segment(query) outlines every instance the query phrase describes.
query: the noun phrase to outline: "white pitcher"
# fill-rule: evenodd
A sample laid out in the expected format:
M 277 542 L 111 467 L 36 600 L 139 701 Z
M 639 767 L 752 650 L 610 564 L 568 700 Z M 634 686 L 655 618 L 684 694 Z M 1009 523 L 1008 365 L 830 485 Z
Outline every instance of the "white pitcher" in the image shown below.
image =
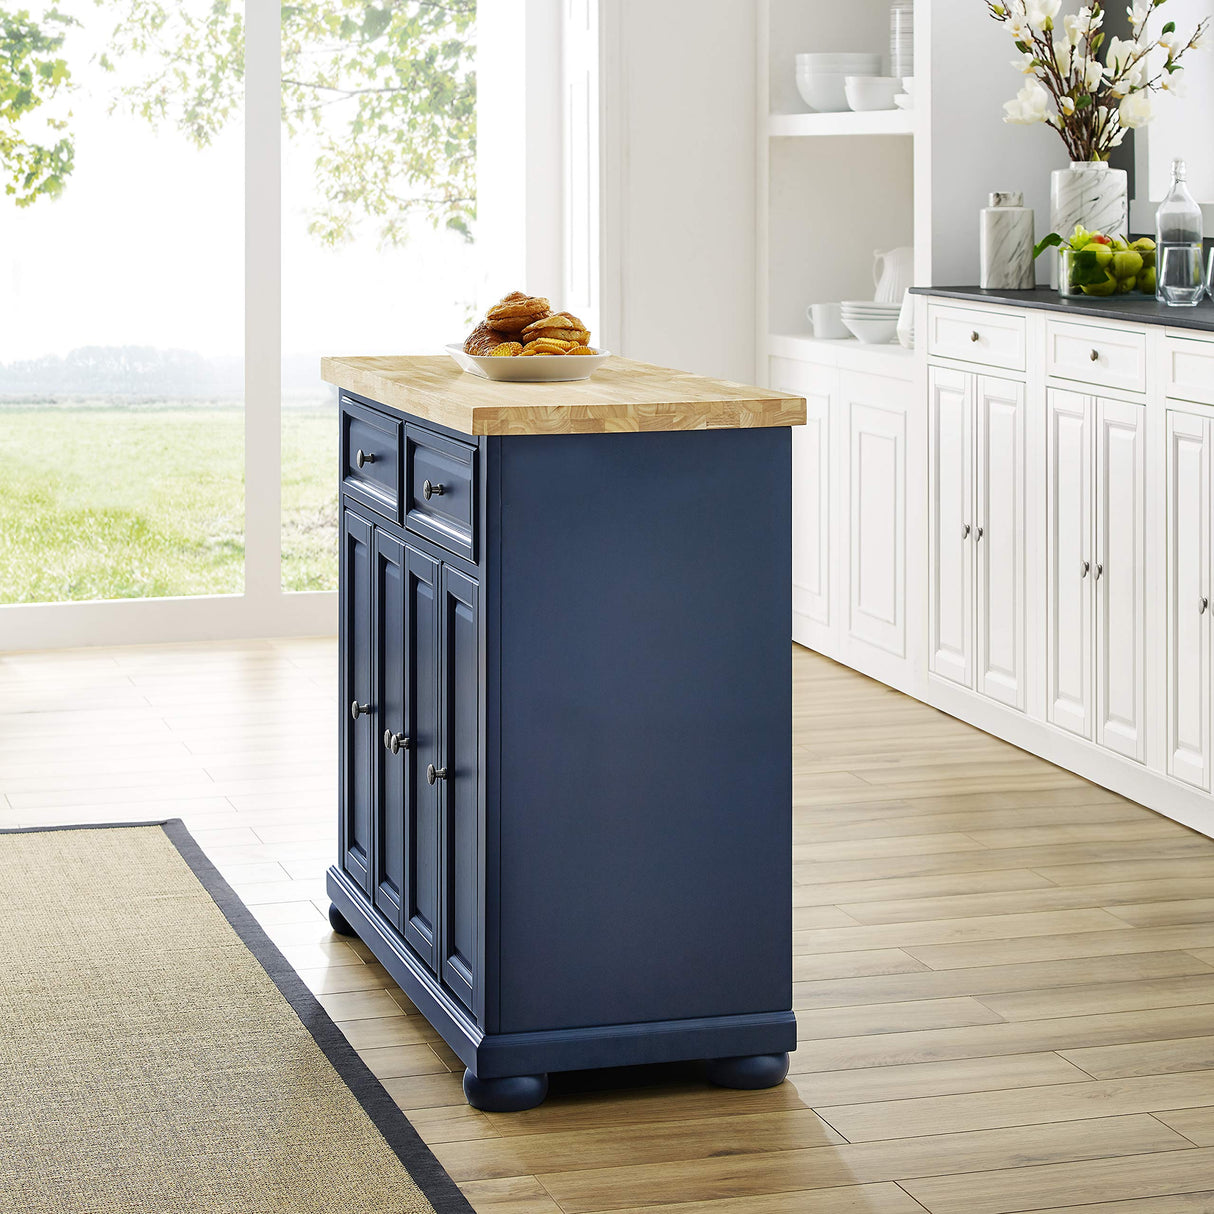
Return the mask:
M 903 246 L 884 252 L 874 251 L 873 281 L 876 287 L 875 302 L 900 303 L 905 293 L 913 284 L 913 247 Z

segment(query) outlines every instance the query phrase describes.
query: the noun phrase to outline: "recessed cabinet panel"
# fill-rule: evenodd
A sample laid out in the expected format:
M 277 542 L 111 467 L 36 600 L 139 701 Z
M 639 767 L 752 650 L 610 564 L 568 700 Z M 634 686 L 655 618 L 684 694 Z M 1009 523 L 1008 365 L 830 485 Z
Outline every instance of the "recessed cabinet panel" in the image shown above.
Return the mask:
M 1175 778 L 1205 791 L 1210 789 L 1210 612 L 1209 608 L 1210 482 L 1210 422 L 1181 412 L 1167 412 L 1167 772 Z
M 1050 319 L 1046 321 L 1047 369 L 1049 375 L 1110 388 L 1117 388 L 1133 392 L 1144 392 L 1146 387 L 1146 337 L 1143 331 L 1117 329 L 1106 325 L 1086 325 Z
M 898 657 L 904 657 L 906 641 L 905 602 L 905 516 L 906 418 L 905 413 L 852 399 L 847 401 L 849 468 L 849 556 L 848 629 L 853 637 Z
M 1144 410 L 1141 406 L 1103 399 L 1097 402 L 1096 546 L 1092 573 L 1096 603 L 1097 719 L 1096 740 L 1105 747 L 1141 763 L 1145 757 L 1145 617 Z
M 972 686 L 973 622 L 972 576 L 973 528 L 972 443 L 973 375 L 934 366 L 929 373 L 929 468 L 930 669 L 936 674 L 967 687 Z
M 973 534 L 977 576 L 977 691 L 1014 709 L 1025 709 L 1025 400 L 1023 384 L 985 376 L 977 378 L 976 499 Z
M 793 611 L 824 625 L 829 624 L 829 537 L 830 531 L 829 394 L 807 391 L 807 421 L 805 426 L 793 428 L 792 437 L 793 486 L 793 555 L 792 559 Z
M 1091 612 L 1092 565 L 1091 540 L 1091 401 L 1077 393 L 1049 390 L 1047 410 L 1047 718 L 1053 724 L 1089 739 L 1092 735 Z
M 1026 345 L 1026 321 L 1024 315 L 1010 312 L 996 312 L 931 304 L 928 308 L 928 345 L 931 356 L 963 360 L 979 364 L 1020 371 L 1025 369 Z
M 1169 336 L 1164 339 L 1164 356 L 1167 381 L 1165 389 L 1167 397 L 1185 401 L 1214 404 L 1214 341 L 1197 338 L 1180 338 Z
M 406 553 L 406 681 L 405 685 L 406 727 L 411 743 L 406 762 L 410 813 L 406 825 L 404 936 L 430 968 L 437 969 L 437 927 L 439 915 L 439 789 L 427 779 L 429 765 L 440 766 L 439 739 L 439 563 L 427 555 L 408 547 Z
M 340 557 L 342 594 L 340 599 L 341 687 L 341 753 L 340 757 L 341 835 L 340 844 L 344 871 L 369 895 L 371 888 L 372 798 L 371 734 L 378 719 L 372 693 L 372 524 L 348 510 L 344 513 Z
M 480 751 L 478 584 L 450 566 L 443 565 L 441 595 L 441 724 L 444 778 L 438 781 L 440 791 L 442 878 L 441 978 L 444 984 L 467 1007 L 473 1009 L 478 939 L 478 867 Z

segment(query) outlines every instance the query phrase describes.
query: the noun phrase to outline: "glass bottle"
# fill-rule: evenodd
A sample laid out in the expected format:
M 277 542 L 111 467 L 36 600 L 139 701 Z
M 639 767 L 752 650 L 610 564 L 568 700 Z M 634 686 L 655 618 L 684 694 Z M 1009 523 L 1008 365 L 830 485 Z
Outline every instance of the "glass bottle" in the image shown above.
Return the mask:
M 1177 158 L 1172 165 L 1172 186 L 1156 213 L 1156 235 L 1157 299 L 1174 306 L 1193 306 L 1202 298 L 1202 258 L 1203 218 L 1201 209 L 1187 188 L 1185 162 Z

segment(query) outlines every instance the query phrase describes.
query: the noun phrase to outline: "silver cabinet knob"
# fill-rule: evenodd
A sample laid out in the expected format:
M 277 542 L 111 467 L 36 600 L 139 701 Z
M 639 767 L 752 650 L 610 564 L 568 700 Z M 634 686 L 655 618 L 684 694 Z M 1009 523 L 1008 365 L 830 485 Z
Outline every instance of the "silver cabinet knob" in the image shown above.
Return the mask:
M 434 785 L 436 780 L 441 779 L 445 780 L 447 777 L 447 771 L 446 767 L 436 768 L 433 764 L 429 764 L 427 768 L 427 780 L 430 785 Z
M 370 464 L 375 462 L 375 457 L 373 453 L 366 453 L 360 449 L 356 453 L 355 461 L 358 468 L 363 468 L 365 464 Z
M 1085 578 L 1090 570 L 1090 563 L 1086 560 L 1082 561 L 1081 578 Z
M 442 496 L 445 492 L 445 486 L 441 483 L 436 484 L 426 480 L 423 486 L 423 495 L 426 500 L 430 500 L 432 496 Z
M 980 340 L 980 336 L 979 331 L 975 330 L 971 331 L 970 338 L 972 343 L 976 343 Z
M 1103 571 L 1103 566 L 1101 563 L 1097 563 L 1095 567 L 1095 579 L 1099 580 L 1102 575 Z
M 395 756 L 401 751 L 410 749 L 411 745 L 410 739 L 402 733 L 395 733 L 390 729 L 386 729 L 383 736 L 383 746 Z
M 371 711 L 371 706 L 368 704 L 359 704 L 357 700 L 351 701 L 350 710 L 351 716 L 356 722 L 360 715 L 368 715 Z
M 984 529 L 980 524 L 976 529 L 975 537 L 976 541 L 980 541 L 983 537 L 984 533 Z
M 1207 596 L 1202 596 L 1199 601 L 1199 614 L 1203 614 L 1209 606 L 1209 600 Z
M 1094 348 L 1090 352 L 1090 361 L 1095 362 L 1099 361 L 1099 351 Z
M 971 530 L 970 524 L 964 523 L 962 530 L 962 538 L 964 539 L 969 537 Z

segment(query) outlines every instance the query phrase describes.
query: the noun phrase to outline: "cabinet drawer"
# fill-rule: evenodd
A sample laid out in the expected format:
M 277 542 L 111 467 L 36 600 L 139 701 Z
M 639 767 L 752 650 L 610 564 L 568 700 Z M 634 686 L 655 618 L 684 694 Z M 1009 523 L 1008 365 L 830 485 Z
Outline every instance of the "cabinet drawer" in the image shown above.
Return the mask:
M 341 401 L 341 458 L 343 491 L 381 515 L 395 522 L 400 523 L 402 447 L 403 423 L 342 396 Z
M 457 554 L 476 561 L 476 469 L 477 447 L 444 437 L 409 423 L 406 429 L 406 450 L 405 527 Z
M 1165 338 L 1166 395 L 1171 398 L 1214 405 L 1214 341 L 1169 337 Z
M 1024 371 L 1026 364 L 1026 321 L 1024 316 L 969 309 L 930 305 L 928 312 L 928 347 L 931 355 L 1013 370 Z
M 1055 377 L 1134 392 L 1144 392 L 1146 385 L 1146 338 L 1143 332 L 1092 325 L 1046 320 L 1047 349 L 1047 373 Z

